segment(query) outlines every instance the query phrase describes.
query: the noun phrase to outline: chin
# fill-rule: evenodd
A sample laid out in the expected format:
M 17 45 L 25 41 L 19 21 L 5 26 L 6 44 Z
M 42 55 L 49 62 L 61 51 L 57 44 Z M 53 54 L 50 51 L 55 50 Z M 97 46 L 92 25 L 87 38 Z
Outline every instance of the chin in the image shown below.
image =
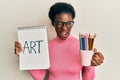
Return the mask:
M 68 38 L 69 34 L 68 33 L 66 37 L 65 35 L 65 37 L 61 35 L 56 35 L 62 40 L 66 40 Z
M 57 36 L 62 40 L 65 40 L 69 37 L 67 36 L 68 37 L 63 37 L 59 36 L 61 37 Z

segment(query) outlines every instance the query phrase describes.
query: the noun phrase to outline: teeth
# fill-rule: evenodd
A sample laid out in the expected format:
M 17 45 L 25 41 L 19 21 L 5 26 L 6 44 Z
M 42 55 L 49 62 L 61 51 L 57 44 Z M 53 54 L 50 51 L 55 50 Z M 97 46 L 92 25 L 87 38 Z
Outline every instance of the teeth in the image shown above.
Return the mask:
M 68 32 L 62 32 L 62 34 L 66 34 Z

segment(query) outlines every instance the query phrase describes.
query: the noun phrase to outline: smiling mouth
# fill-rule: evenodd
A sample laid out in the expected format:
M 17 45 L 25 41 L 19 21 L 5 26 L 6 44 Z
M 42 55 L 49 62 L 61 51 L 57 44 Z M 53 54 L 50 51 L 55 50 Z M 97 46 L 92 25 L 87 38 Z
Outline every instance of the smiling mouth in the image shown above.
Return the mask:
M 69 35 L 68 32 L 64 31 L 59 34 L 63 37 L 67 37 Z

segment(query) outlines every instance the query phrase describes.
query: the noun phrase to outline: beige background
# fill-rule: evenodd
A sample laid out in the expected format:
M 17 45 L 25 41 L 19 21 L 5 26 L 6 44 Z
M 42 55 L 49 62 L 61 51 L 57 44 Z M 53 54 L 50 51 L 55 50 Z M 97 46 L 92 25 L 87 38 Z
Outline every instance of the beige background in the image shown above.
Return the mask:
M 26 71 L 20 71 L 18 68 L 18 58 L 14 53 L 14 43 L 17 39 L 17 27 L 21 26 L 38 25 L 44 25 L 48 26 L 48 36 L 49 40 L 53 38 L 55 36 L 54 33 L 55 33 L 53 27 L 51 27 L 49 18 L 48 17 L 48 11 L 50 6 L 54 3 L 58 1 L 62 1 L 71 3 L 74 7 L 76 11 L 76 15 L 75 24 L 72 31 L 72 35 L 74 35 L 77 39 L 78 37 L 79 32 L 85 33 L 86 32 L 97 33 L 96 43 L 95 47 L 100 51 L 102 52 L 105 57 L 105 59 L 104 63 L 100 66 L 96 67 L 96 76 L 95 80 L 118 80 L 120 79 L 119 75 L 120 59 L 120 53 L 119 49 L 120 41 L 120 2 L 119 0 L 0 0 L 0 80 L 33 80 L 30 74 Z

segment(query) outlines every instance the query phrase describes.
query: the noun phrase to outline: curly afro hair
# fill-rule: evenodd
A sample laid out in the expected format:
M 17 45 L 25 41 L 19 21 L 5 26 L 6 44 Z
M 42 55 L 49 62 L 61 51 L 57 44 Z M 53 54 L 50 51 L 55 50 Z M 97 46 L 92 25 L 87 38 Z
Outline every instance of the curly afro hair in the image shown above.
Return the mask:
M 71 14 L 73 20 L 75 17 L 75 11 L 72 5 L 67 3 L 62 2 L 58 2 L 56 3 L 50 7 L 49 13 L 49 17 L 52 22 L 53 22 L 56 16 L 57 15 L 63 13 L 67 13 Z

